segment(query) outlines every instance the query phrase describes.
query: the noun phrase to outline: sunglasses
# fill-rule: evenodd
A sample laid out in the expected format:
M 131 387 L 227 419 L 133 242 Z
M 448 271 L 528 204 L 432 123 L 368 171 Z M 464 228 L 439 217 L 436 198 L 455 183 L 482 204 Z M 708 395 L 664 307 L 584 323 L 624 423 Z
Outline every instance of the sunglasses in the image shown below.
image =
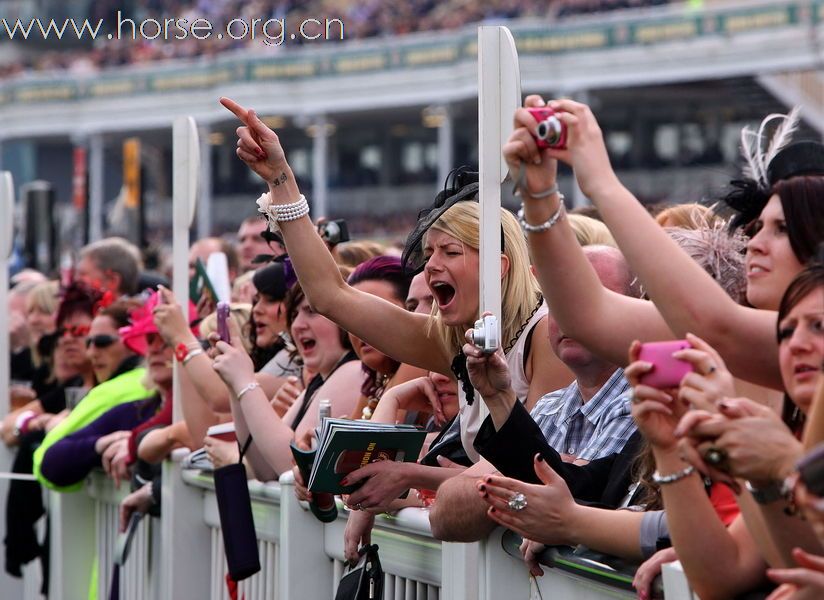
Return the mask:
M 74 326 L 62 327 L 57 330 L 58 337 L 62 337 L 69 336 L 76 338 L 86 337 L 90 330 L 90 325 L 76 325 Z
M 121 339 L 117 336 L 105 334 L 101 334 L 86 338 L 86 347 L 89 348 L 93 346 L 100 349 L 107 348 Z

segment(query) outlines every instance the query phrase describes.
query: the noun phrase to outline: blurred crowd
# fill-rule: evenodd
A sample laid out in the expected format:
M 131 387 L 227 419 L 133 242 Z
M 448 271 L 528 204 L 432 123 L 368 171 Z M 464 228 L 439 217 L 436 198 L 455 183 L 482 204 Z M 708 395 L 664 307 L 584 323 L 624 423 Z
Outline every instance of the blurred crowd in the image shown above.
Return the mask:
M 213 24 L 216 32 L 222 30 L 231 19 L 239 18 L 250 24 L 253 19 L 286 19 L 288 32 L 293 32 L 304 19 L 340 19 L 344 24 L 344 41 L 350 40 L 398 36 L 411 33 L 459 29 L 468 24 L 530 17 L 551 20 L 583 14 L 664 4 L 669 0 L 559 0 L 555 2 L 541 2 L 534 0 L 497 0 L 481 3 L 458 0 L 435 2 L 431 0 L 407 0 L 391 3 L 370 0 L 363 2 L 348 0 L 313 0 L 309 3 L 290 0 L 255 0 L 251 2 L 207 0 L 105 0 L 92 3 L 86 17 L 93 23 L 102 18 L 108 31 L 115 29 L 118 13 L 138 23 L 147 18 L 159 20 L 185 18 L 191 23 L 198 18 L 205 18 Z M 287 39 L 278 49 L 264 44 L 262 38 L 235 40 L 226 35 L 220 40 L 215 33 L 206 40 L 186 39 L 155 40 L 107 39 L 103 35 L 90 47 L 81 49 L 61 48 L 57 50 L 28 49 L 20 60 L 0 65 L 0 78 L 8 78 L 34 71 L 64 70 L 80 75 L 128 65 L 139 65 L 172 59 L 208 59 L 222 53 L 240 50 L 266 54 L 293 46 L 339 42 L 340 31 L 332 27 L 330 40 Z M 279 29 L 273 26 L 269 31 L 276 37 Z M 317 31 L 307 29 L 307 35 L 315 35 Z M 131 28 L 123 29 L 130 36 Z

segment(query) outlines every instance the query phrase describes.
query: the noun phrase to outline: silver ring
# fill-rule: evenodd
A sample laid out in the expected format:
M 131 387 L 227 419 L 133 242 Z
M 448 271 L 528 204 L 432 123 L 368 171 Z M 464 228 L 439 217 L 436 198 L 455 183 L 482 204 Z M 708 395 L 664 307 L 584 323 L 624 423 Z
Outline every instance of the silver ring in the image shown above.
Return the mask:
M 639 404 L 641 401 L 641 399 L 637 397 L 637 396 L 634 389 L 630 389 L 630 400 L 631 404 Z
M 519 511 L 524 509 L 527 505 L 527 498 L 523 493 L 517 492 L 512 496 L 508 502 L 508 506 L 511 510 L 515 511 Z
M 354 508 L 356 509 L 354 510 L 362 511 L 363 509 L 362 505 L 361 503 L 357 503 Z

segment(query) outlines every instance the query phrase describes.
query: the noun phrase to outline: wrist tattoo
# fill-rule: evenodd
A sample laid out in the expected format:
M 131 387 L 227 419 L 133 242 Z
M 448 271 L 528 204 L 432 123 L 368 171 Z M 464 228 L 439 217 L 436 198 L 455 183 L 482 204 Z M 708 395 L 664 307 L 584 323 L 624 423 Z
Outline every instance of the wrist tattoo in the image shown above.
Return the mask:
M 272 183 L 275 187 L 277 187 L 281 184 L 286 182 L 287 180 L 287 176 L 285 172 L 282 172 L 279 176 L 275 177 Z

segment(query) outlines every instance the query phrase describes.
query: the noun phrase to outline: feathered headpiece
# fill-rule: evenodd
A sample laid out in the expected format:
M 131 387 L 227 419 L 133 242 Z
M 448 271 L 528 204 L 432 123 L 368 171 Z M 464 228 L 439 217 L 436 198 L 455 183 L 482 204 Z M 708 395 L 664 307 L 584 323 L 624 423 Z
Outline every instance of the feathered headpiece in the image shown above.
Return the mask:
M 778 181 L 801 175 L 824 175 L 824 145 L 817 142 L 807 141 L 789 144 L 799 125 L 800 107 L 795 107 L 786 115 L 776 113 L 768 115 L 755 131 L 748 127 L 744 127 L 741 133 L 742 154 L 746 162 L 743 172 L 745 178 L 731 181 L 731 190 L 724 199 L 725 203 L 738 213 L 730 222 L 731 229 L 746 225 L 758 217 L 772 194 L 772 188 Z M 766 136 L 769 125 L 775 125 L 771 137 Z M 764 147 L 768 138 L 770 142 Z
M 747 164 L 742 171 L 745 177 L 755 181 L 759 187 L 767 189 L 771 186 L 768 170 L 771 162 L 783 148 L 787 146 L 798 127 L 800 111 L 800 107 L 796 106 L 786 115 L 775 113 L 768 115 L 761 123 L 757 131 L 753 131 L 748 125 L 741 130 L 741 143 L 743 156 Z M 764 146 L 765 133 L 769 124 L 774 122 L 778 122 L 766 151 Z

